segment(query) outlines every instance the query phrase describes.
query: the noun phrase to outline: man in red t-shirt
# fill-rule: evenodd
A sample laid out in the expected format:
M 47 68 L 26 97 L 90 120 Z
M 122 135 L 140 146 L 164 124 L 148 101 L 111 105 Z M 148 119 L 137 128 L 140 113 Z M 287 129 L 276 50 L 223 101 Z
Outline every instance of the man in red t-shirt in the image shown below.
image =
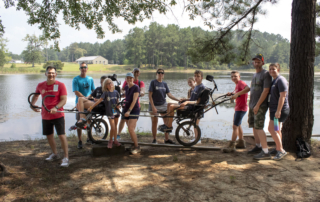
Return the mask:
M 64 156 L 61 166 L 64 167 L 69 167 L 68 150 L 68 145 L 67 140 L 65 134 L 65 124 L 64 113 L 58 111 L 63 111 L 63 107 L 67 101 L 67 92 L 66 88 L 64 84 L 60 82 L 55 80 L 57 74 L 56 71 L 56 67 L 48 66 L 46 70 L 47 81 L 39 83 L 36 89 L 35 93 L 40 93 L 42 98 L 48 95 L 55 95 L 55 97 L 47 97 L 44 101 L 45 106 L 50 110 L 50 112 L 46 111 L 42 105 L 41 113 L 42 119 L 43 135 L 47 136 L 48 141 L 53 153 L 45 160 L 52 161 L 60 158 L 57 152 L 56 144 L 54 138 L 54 126 L 61 142 L 61 146 L 64 152 Z M 38 99 L 40 95 L 34 95 L 31 102 L 33 106 Z M 36 112 L 40 112 L 40 110 L 31 106 L 29 107 Z
M 233 93 L 228 93 L 228 95 L 232 95 L 231 99 L 236 99 L 235 114 L 234 112 L 233 127 L 232 140 L 230 141 L 228 146 L 222 149 L 222 151 L 226 153 L 233 152 L 238 148 L 245 148 L 246 146 L 245 142 L 243 139 L 243 131 L 241 125 L 242 119 L 246 113 L 248 109 L 247 100 L 250 89 L 244 81 L 240 80 L 240 73 L 237 71 L 232 71 L 231 73 L 231 77 L 232 81 L 236 84 L 235 91 L 234 89 Z M 236 143 L 236 140 L 238 136 L 239 138 L 238 143 Z M 233 95 L 231 94 L 236 93 Z
M 144 82 L 139 80 L 138 78 L 140 74 L 140 69 L 138 68 L 134 68 L 132 74 L 133 72 L 134 78 L 134 79 L 133 83 L 137 85 L 139 87 L 140 91 L 140 97 L 143 97 L 145 94 L 145 86 Z M 117 136 L 117 140 L 120 140 L 120 135 L 123 128 L 125 124 L 125 120 L 123 119 L 121 119 L 119 126 L 119 128 Z M 124 91 L 124 89 L 127 84 L 127 83 L 125 80 L 123 84 L 121 90 Z M 140 102 L 138 97 L 138 100 L 139 108 L 141 108 Z

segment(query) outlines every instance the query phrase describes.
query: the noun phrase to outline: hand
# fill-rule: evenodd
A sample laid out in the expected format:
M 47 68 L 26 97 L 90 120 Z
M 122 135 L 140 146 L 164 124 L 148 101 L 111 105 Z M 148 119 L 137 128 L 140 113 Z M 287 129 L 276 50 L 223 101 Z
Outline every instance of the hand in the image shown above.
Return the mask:
M 279 119 L 281 116 L 281 111 L 276 111 L 275 116 L 275 118 Z
M 178 101 L 181 103 L 187 99 L 184 98 L 182 98 Z
M 30 107 L 33 111 L 38 112 L 40 112 L 40 109 L 34 108 L 30 105 Z M 34 105 L 34 107 L 39 107 L 36 105 Z
M 157 109 L 154 107 L 152 107 L 152 111 L 154 114 L 157 113 Z
M 188 101 L 182 103 L 181 102 L 180 107 L 185 107 L 188 103 Z
M 94 102 L 97 102 L 99 99 L 94 98 Z
M 93 111 L 92 110 L 92 107 L 90 107 L 86 110 L 89 112 Z
M 120 109 L 121 105 L 120 107 L 120 104 L 115 107 L 118 109 Z
M 125 117 L 129 117 L 130 113 L 128 110 L 125 114 Z
M 227 96 L 231 96 L 233 94 L 229 92 L 228 91 Z
M 233 94 L 235 95 L 232 95 L 231 99 L 233 100 L 237 98 L 238 96 L 238 94 Z
M 140 97 L 142 97 L 146 94 L 143 92 L 142 92 L 140 93 Z
M 50 110 L 50 114 L 54 114 L 57 113 L 57 109 L 55 107 Z
M 253 109 L 254 114 L 256 115 L 258 112 L 259 108 L 260 107 L 256 105 Z

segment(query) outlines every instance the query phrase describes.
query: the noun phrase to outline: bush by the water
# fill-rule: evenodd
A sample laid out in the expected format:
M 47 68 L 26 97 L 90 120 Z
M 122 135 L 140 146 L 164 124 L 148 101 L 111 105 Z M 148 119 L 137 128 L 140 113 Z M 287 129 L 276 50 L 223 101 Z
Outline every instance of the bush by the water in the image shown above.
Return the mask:
M 45 69 L 49 66 L 53 66 L 54 67 L 58 70 L 62 70 L 64 66 L 64 63 L 63 63 L 59 60 L 55 61 L 47 61 L 43 66 L 44 70 Z
M 15 63 L 11 63 L 13 64 L 9 67 L 12 68 L 16 68 L 16 64 Z

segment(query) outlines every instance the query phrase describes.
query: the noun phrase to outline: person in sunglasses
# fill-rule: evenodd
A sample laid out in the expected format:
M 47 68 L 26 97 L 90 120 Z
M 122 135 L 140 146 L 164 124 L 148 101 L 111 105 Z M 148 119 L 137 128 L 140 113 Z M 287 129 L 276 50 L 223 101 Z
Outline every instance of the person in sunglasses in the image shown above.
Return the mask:
M 157 115 L 159 112 L 163 117 L 167 112 L 167 108 L 168 104 L 166 101 L 166 94 L 170 98 L 177 101 L 181 101 L 180 100 L 176 98 L 171 94 L 166 82 L 163 81 L 164 77 L 164 69 L 159 68 L 156 72 L 156 79 L 151 81 L 149 88 L 149 111 L 151 115 Z M 154 139 L 152 143 L 157 144 L 157 142 L 156 138 L 157 132 L 158 118 L 156 117 L 151 117 L 152 121 L 152 131 L 153 137 Z M 165 133 L 165 138 L 164 142 L 167 144 L 174 144 L 176 143 L 169 139 L 169 131 L 168 131 L 166 132 Z M 167 124 L 168 120 L 168 118 L 163 118 L 164 124 Z
M 86 63 L 84 62 L 82 62 L 79 69 L 81 74 L 73 78 L 72 89 L 73 87 L 73 92 L 75 93 L 76 97 L 75 104 L 77 105 L 79 97 L 88 97 L 95 89 L 95 87 L 94 82 L 92 77 L 86 75 L 88 68 Z M 79 141 L 78 144 L 78 149 L 82 149 L 82 138 L 81 140 L 82 133 L 82 129 L 77 129 L 77 133 Z M 81 120 L 80 119 L 80 116 L 77 112 L 76 117 L 77 121 Z M 88 142 L 89 142 L 88 138 L 87 141 Z

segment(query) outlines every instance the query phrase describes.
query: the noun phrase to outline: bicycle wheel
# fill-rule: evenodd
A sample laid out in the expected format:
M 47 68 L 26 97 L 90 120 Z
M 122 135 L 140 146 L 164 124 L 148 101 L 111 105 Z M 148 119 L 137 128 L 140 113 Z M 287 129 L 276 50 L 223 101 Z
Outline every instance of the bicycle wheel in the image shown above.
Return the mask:
M 175 136 L 177 140 L 181 145 L 189 147 L 195 145 L 199 140 L 201 136 L 201 131 L 198 125 L 195 124 L 191 121 L 185 121 L 187 122 L 182 122 L 177 128 L 175 132 Z M 197 131 L 197 136 L 196 138 L 195 131 Z
M 90 140 L 94 143 L 99 143 L 101 139 L 106 139 L 108 135 L 108 131 L 109 131 L 107 122 L 103 119 L 93 119 L 88 129 L 87 130 L 88 136 Z

